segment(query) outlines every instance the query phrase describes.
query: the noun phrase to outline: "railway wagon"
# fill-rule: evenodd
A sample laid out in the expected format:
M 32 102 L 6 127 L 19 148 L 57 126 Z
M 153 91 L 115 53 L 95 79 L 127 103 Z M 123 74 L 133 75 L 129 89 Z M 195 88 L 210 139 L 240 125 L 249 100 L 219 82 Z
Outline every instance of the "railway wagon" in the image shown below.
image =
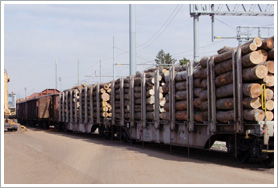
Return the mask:
M 225 141 L 228 151 L 244 161 L 250 157 L 260 158 L 267 162 L 272 162 L 274 153 L 274 107 L 267 104 L 273 104 L 274 97 L 273 93 L 274 89 L 274 72 L 268 64 L 273 64 L 274 58 L 274 47 L 268 44 L 268 40 L 275 40 L 271 38 L 262 42 L 258 37 L 253 40 L 234 49 L 225 50 L 214 56 L 202 58 L 197 64 L 191 62 L 184 66 L 177 67 L 173 66 L 168 69 L 161 67 L 125 78 L 120 78 L 109 83 L 76 87 L 59 93 L 59 122 L 63 123 L 65 129 L 89 133 L 93 132 L 98 128 L 99 133 L 109 137 L 117 136 L 123 139 L 128 139 L 146 142 L 153 142 L 179 146 L 209 149 L 216 140 Z
M 17 118 L 19 123 L 24 124 L 22 125 L 27 124 L 31 126 L 37 126 L 45 128 L 49 128 L 49 125 L 59 124 L 58 121 L 58 96 L 59 96 L 57 91 L 53 92 L 48 92 L 51 90 L 47 89 L 48 91 L 46 94 L 45 90 L 42 92 L 36 97 L 29 100 L 24 101 L 20 101 L 17 105 Z

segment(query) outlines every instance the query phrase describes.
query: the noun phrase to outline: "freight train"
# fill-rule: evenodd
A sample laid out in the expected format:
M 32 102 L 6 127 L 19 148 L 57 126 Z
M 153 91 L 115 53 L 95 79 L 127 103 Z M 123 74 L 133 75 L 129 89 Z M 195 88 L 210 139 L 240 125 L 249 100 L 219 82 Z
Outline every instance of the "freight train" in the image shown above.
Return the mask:
M 93 133 L 98 129 L 98 133 L 108 138 L 119 138 L 124 140 L 161 143 L 171 145 L 195 148 L 209 149 L 216 140 L 226 142 L 227 150 L 241 160 L 245 161 L 251 157 L 260 158 L 267 164 L 273 164 L 274 148 L 274 108 L 273 104 L 274 98 L 274 72 L 273 68 L 274 54 L 273 37 L 266 40 L 255 39 L 236 48 L 224 48 L 218 51 L 217 55 L 202 58 L 198 63 L 191 63 L 181 66 L 172 66 L 168 67 L 162 66 L 156 67 L 126 78 L 120 78 L 107 83 L 100 83 L 89 85 L 76 86 L 71 89 L 38 96 L 33 99 L 17 102 L 17 119 L 22 124 L 39 125 L 47 128 L 50 124 L 61 130 L 89 133 Z

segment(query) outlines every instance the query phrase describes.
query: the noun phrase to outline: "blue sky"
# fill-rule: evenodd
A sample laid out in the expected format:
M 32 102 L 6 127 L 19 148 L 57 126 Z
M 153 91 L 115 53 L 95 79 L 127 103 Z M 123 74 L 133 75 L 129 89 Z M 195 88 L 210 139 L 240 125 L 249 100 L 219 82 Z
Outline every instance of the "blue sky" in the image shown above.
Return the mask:
M 115 63 L 127 64 L 129 60 L 128 52 L 129 42 L 129 10 L 127 4 L 79 5 L 51 5 L 4 5 L 4 32 L 5 36 L 4 51 L 4 65 L 11 79 L 9 86 L 9 92 L 13 91 L 20 97 L 24 97 L 24 88 L 27 87 L 27 96 L 35 92 L 39 92 L 47 88 L 55 88 L 55 62 L 57 58 L 58 75 L 62 81 L 58 83 L 58 89 L 67 89 L 77 84 L 77 61 L 80 61 L 80 82 L 94 83 L 100 79 L 86 76 L 99 74 L 99 61 L 102 61 L 102 75 L 112 76 L 113 36 L 115 37 Z M 140 3 L 136 8 L 136 28 L 137 64 L 153 63 L 158 51 L 162 49 L 171 54 L 178 60 L 184 57 L 193 60 L 193 19 L 189 16 L 189 5 L 163 4 L 145 5 Z M 215 36 L 236 36 L 236 26 L 274 26 L 274 17 L 250 17 L 216 16 L 215 25 Z M 209 16 L 200 16 L 200 57 L 216 54 L 217 50 L 225 45 L 234 47 L 238 44 L 236 40 L 219 40 L 211 41 L 211 22 Z M 126 76 L 130 73 L 127 65 L 116 66 L 116 76 Z M 137 70 L 142 71 L 152 65 L 137 65 Z M 113 78 L 105 77 L 101 81 L 108 82 Z

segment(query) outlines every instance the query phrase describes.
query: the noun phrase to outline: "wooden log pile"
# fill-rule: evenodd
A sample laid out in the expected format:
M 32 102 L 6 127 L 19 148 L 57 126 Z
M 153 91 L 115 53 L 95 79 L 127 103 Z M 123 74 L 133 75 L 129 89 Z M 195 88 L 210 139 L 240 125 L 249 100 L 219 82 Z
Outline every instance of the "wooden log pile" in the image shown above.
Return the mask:
M 188 89 L 187 75 L 186 66 L 179 66 L 175 67 L 175 69 L 176 74 L 175 75 L 175 118 L 177 121 L 187 121 L 187 87 Z M 169 120 L 170 118 L 170 105 L 169 94 L 170 87 L 169 89 L 170 84 L 169 81 L 170 83 L 169 72 L 165 77 L 165 83 L 162 88 L 163 94 L 165 97 L 165 101 L 164 110 L 163 119 L 165 120 Z
M 241 64 L 242 68 L 243 96 L 244 94 L 243 103 L 244 110 L 243 117 L 245 121 L 261 121 L 265 119 L 265 114 L 261 108 L 261 84 L 266 84 L 266 94 L 268 97 L 269 111 L 266 115 L 267 120 L 273 120 L 273 115 L 271 111 L 272 107 L 273 92 L 270 88 L 274 86 L 274 62 L 268 54 L 271 54 L 274 47 L 273 44 L 273 38 L 270 38 L 263 41 L 257 37 L 251 41 L 240 46 L 242 54 Z M 217 111 L 216 118 L 218 122 L 225 123 L 234 120 L 233 93 L 233 84 L 232 61 L 233 50 L 229 50 L 214 57 L 216 79 L 215 77 L 216 95 L 216 107 Z M 203 68 L 204 65 L 200 64 Z
M 100 107 L 101 111 L 100 116 L 102 118 L 111 118 L 112 116 L 111 94 L 111 83 L 103 83 L 101 84 L 100 85 L 100 103 Z

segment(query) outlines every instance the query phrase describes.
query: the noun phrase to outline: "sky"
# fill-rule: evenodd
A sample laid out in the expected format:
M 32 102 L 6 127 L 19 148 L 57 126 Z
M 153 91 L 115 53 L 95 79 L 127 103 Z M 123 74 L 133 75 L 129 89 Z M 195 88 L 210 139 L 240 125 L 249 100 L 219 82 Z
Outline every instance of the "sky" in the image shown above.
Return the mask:
M 4 66 L 11 80 L 8 86 L 9 92 L 17 93 L 17 98 L 25 97 L 25 87 L 27 97 L 35 92 L 40 92 L 47 88 L 55 88 L 55 61 L 57 61 L 57 89 L 62 90 L 71 88 L 78 83 L 78 60 L 79 62 L 79 83 L 93 84 L 99 81 L 100 70 L 103 77 L 101 81 L 105 83 L 112 80 L 113 70 L 113 36 L 114 38 L 114 62 L 120 64 L 115 66 L 116 76 L 129 76 L 129 4 L 123 4 L 43 4 L 39 5 L 29 4 L 5 4 L 4 9 Z M 162 49 L 178 61 L 184 57 L 193 61 L 193 18 L 189 16 L 189 4 L 138 4 L 135 6 L 136 12 L 136 69 L 141 72 L 147 68 L 153 66 L 157 53 Z M 235 37 L 237 26 L 245 26 L 260 27 L 265 26 L 274 27 L 274 17 L 228 16 L 215 16 L 215 36 L 230 37 Z M 225 46 L 236 47 L 239 42 L 235 39 L 216 39 L 212 43 L 211 36 L 211 16 L 199 16 L 199 47 L 200 57 L 217 54 L 217 50 Z M 262 35 L 273 35 L 273 29 L 261 31 Z

